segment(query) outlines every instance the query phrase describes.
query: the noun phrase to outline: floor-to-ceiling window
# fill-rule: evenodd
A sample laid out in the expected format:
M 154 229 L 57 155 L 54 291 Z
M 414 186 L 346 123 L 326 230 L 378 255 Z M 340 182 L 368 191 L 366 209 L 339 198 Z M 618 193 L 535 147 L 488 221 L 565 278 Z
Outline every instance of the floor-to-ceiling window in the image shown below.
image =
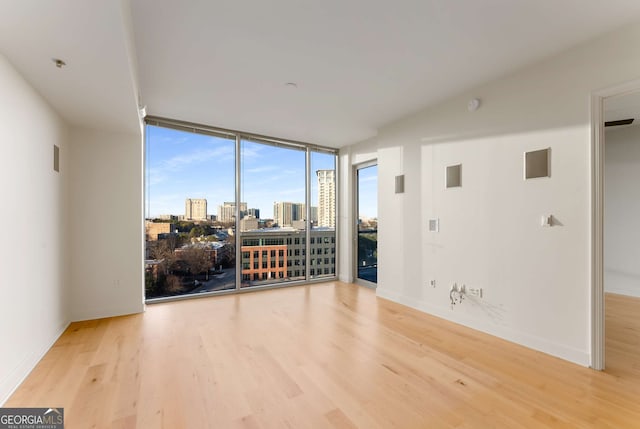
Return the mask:
M 371 283 L 377 283 L 378 260 L 377 255 L 377 179 L 378 173 L 376 164 L 366 164 L 356 169 L 356 175 L 357 227 L 356 231 L 357 237 L 356 262 L 357 260 L 357 278 Z
M 146 299 L 187 294 L 194 294 L 235 288 L 235 219 L 219 212 L 227 201 L 235 201 L 235 139 L 231 136 L 204 134 L 148 125 L 146 131 L 145 258 L 145 291 Z
M 336 277 L 336 150 L 276 139 L 256 137 L 242 133 L 158 118 L 148 118 L 146 128 L 145 203 L 146 251 L 145 258 L 145 295 L 150 299 L 233 290 L 248 287 L 265 287 L 292 282 Z
M 311 204 L 310 211 L 311 226 L 310 233 L 310 249 L 309 266 L 311 278 L 335 277 L 336 269 L 336 163 L 335 155 L 331 153 L 312 151 L 310 157 L 311 176 L 310 187 Z
M 302 147 L 283 147 L 261 142 L 243 139 L 241 143 L 241 182 L 242 208 L 248 212 L 240 221 L 240 237 L 242 256 L 242 287 L 257 286 L 296 280 L 305 280 L 306 260 L 306 204 L 306 149 Z M 249 209 L 260 211 L 258 216 L 248 214 Z

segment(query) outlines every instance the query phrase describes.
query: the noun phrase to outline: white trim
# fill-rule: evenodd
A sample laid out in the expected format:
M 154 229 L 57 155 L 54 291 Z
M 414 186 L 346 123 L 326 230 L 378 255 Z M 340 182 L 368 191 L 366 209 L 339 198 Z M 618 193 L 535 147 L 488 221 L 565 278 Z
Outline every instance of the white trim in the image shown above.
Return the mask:
M 589 365 L 589 355 L 588 350 L 582 350 L 570 347 L 563 344 L 550 341 L 544 338 L 518 331 L 509 328 L 488 323 L 481 323 L 476 319 L 469 318 L 462 314 L 457 313 L 454 320 L 451 316 L 451 312 L 445 310 L 439 307 L 436 307 L 424 301 L 420 300 L 378 287 L 376 293 L 377 297 L 392 301 L 456 324 L 521 345 L 537 351 L 561 358 L 585 367 Z
M 604 100 L 610 97 L 627 95 L 640 90 L 640 79 L 630 82 L 595 91 L 591 95 L 591 135 L 592 139 L 591 148 L 591 238 L 590 242 L 591 250 L 591 305 L 592 309 L 591 318 L 591 355 L 590 366 L 594 369 L 602 371 L 605 367 L 605 325 L 604 289 L 604 158 Z
M 604 370 L 604 295 L 603 262 L 604 190 L 603 182 L 604 176 L 604 157 L 603 96 L 592 93 L 591 102 L 592 143 L 591 148 L 591 172 L 592 176 L 591 183 L 592 190 L 591 213 L 591 254 L 592 258 L 591 269 L 591 304 L 592 308 L 591 327 L 591 355 L 590 366 L 595 370 Z
M 40 348 L 24 358 L 18 365 L 13 368 L 4 379 L 0 380 L 0 407 L 4 406 L 5 403 L 28 376 L 65 331 L 71 322 L 65 322 L 57 329 L 55 334 Z

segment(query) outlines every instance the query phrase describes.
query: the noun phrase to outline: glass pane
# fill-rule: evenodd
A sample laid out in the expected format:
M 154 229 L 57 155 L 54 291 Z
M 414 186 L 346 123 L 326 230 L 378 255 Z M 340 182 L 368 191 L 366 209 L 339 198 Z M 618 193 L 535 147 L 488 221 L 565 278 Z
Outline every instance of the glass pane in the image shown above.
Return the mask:
M 357 260 L 357 277 L 373 283 L 377 283 L 377 165 L 368 167 L 357 170 L 358 201 L 358 224 L 357 233 L 358 237 Z
M 310 263 L 310 278 L 332 277 L 336 275 L 335 269 L 336 263 L 336 236 L 335 232 L 336 218 L 336 180 L 335 167 L 336 159 L 335 155 L 316 152 L 311 152 L 311 218 Z
M 145 295 L 147 299 L 162 297 L 208 292 L 235 288 L 235 238 L 232 219 L 210 214 L 224 201 L 235 201 L 235 140 L 192 133 L 148 125 L 146 129 L 146 191 L 145 214 L 146 245 L 145 250 Z
M 241 287 L 257 286 L 305 279 L 306 260 L 305 207 L 305 151 L 274 146 L 251 141 L 243 140 L 241 144 L 241 156 L 242 174 L 241 179 L 242 209 L 240 225 L 240 234 L 242 258 Z

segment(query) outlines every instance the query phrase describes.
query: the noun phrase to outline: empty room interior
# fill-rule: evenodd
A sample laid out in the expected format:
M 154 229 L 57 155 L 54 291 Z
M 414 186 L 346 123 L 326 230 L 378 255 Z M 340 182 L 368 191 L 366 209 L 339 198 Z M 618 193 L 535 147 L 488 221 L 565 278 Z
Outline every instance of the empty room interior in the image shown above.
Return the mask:
M 0 216 L 6 239 L 0 251 L 3 298 L 0 303 L 0 407 L 63 409 L 66 428 L 532 428 L 537 427 L 640 428 L 640 225 L 640 3 L 634 0 L 513 2 L 508 0 L 286 1 L 261 2 L 137 0 L 90 2 L 78 0 L 0 2 L 0 125 L 5 163 L 0 173 L 6 205 Z

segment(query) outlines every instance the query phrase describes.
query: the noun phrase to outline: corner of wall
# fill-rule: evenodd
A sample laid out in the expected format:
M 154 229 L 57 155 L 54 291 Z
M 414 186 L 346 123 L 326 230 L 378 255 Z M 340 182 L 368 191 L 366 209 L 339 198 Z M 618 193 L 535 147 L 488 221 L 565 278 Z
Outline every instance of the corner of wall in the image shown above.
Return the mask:
M 72 320 L 82 320 L 130 314 L 144 311 L 144 249 L 143 206 L 142 135 L 130 134 L 74 128 L 71 133 L 70 214 L 69 218 L 71 223 L 69 254 L 72 261 L 70 268 Z
M 0 181 L 5 184 L 3 197 L 20 211 L 6 209 L 0 213 L 0 221 L 5 227 L 5 240 L 12 245 L 0 248 L 0 270 L 3 276 L 3 298 L 0 302 L 0 341 L 5 352 L 0 354 L 0 402 L 4 403 L 14 390 L 25 378 L 68 325 L 70 318 L 69 300 L 70 292 L 66 249 L 68 233 L 67 215 L 68 149 L 68 127 L 55 111 L 29 84 L 4 56 L 0 55 L 0 91 L 3 95 L 0 104 L 0 130 L 3 136 L 0 145 L 12 157 L 0 171 Z M 60 149 L 60 172 L 54 171 L 54 145 Z

